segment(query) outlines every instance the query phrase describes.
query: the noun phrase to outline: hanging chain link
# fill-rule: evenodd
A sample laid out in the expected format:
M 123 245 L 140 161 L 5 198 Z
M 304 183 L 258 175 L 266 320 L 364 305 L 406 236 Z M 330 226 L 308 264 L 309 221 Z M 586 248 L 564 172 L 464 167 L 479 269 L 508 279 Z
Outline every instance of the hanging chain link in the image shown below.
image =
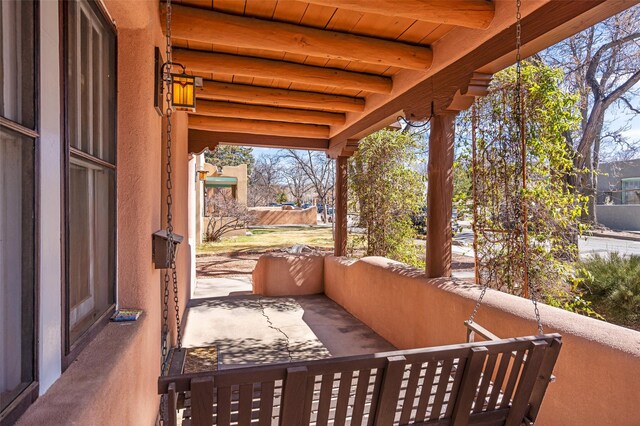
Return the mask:
M 166 62 L 163 68 L 166 91 L 165 97 L 166 105 L 166 164 L 166 207 L 167 225 L 166 229 L 167 239 L 167 257 L 170 261 L 169 268 L 166 268 L 164 273 L 163 304 L 162 345 L 162 373 L 166 372 L 168 365 L 168 347 L 167 340 L 169 333 L 168 319 L 169 303 L 169 291 L 170 281 L 172 286 L 175 314 L 177 342 L 177 348 L 180 349 L 182 344 L 181 337 L 181 331 L 176 263 L 176 248 L 174 238 L 173 218 L 172 207 L 173 203 L 172 196 L 172 112 L 172 98 L 173 90 L 171 82 L 172 55 L 171 36 L 171 27 L 172 11 L 171 0 L 166 0 Z
M 516 0 L 516 65 L 515 114 L 520 136 L 523 142 L 521 149 L 523 150 L 523 160 L 522 164 L 523 170 L 523 190 L 526 189 L 526 151 L 525 124 L 523 119 L 522 72 L 522 67 L 521 48 L 522 42 L 521 37 L 522 31 L 521 0 Z M 529 269 L 527 240 L 525 236 L 523 244 L 523 250 L 525 258 L 525 286 L 527 286 L 530 298 L 533 303 L 538 332 L 541 336 L 544 332 L 537 301 L 538 298 L 537 291 L 531 284 L 529 278 Z M 486 280 L 468 322 L 473 323 L 481 305 L 489 286 L 489 280 Z M 475 133 L 476 123 L 475 110 L 472 116 L 472 143 L 475 145 L 476 134 Z M 526 235 L 527 220 L 526 219 L 526 210 L 524 210 L 522 223 L 523 227 L 523 235 Z
M 473 205 L 474 211 L 473 232 L 474 230 L 474 252 L 476 268 L 476 282 L 480 282 L 480 275 L 478 272 L 478 266 L 479 262 L 477 242 L 477 232 L 476 228 L 477 216 L 477 188 L 476 173 L 477 161 L 476 157 L 477 143 L 477 136 L 476 132 L 477 124 L 477 113 L 475 103 L 472 106 L 472 140 L 473 162 L 473 176 L 472 187 L 474 203 Z M 473 323 L 489 286 L 489 280 L 485 280 L 485 283 L 473 310 L 468 322 Z
M 521 0 L 516 0 L 516 7 L 516 94 L 515 109 L 517 122 L 522 143 L 521 150 L 522 148 L 523 202 L 525 204 L 526 178 L 526 129 L 523 112 L 523 98 L 522 87 L 523 83 L 522 76 L 522 67 L 521 48 L 522 44 L 521 35 Z M 531 301 L 533 302 L 535 316 L 537 324 L 538 334 L 542 335 L 544 332 L 540 316 L 537 300 L 537 292 L 529 278 L 529 257 L 528 253 L 527 222 L 527 210 L 525 205 L 522 210 L 523 242 L 523 252 L 525 264 L 524 272 L 525 276 L 525 285 Z

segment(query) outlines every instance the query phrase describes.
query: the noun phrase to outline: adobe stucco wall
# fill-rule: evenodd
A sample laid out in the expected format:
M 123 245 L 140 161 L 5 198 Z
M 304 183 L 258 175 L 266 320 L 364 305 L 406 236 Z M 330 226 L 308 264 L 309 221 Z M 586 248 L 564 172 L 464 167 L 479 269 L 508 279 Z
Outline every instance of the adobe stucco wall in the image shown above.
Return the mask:
M 463 324 L 472 311 L 479 292 L 478 287 L 445 279 L 427 279 L 423 273 L 384 258 L 372 257 L 356 261 L 343 258 L 325 257 L 325 294 L 400 349 L 459 343 L 466 341 L 466 329 Z M 540 304 L 540 311 L 546 332 L 562 333 L 563 345 L 554 373 L 558 380 L 549 386 L 538 421 L 542 425 L 637 425 L 640 417 L 640 380 L 640 333 L 635 331 Z M 489 289 L 475 321 L 502 338 L 536 334 L 536 326 L 531 302 Z
M 253 293 L 268 296 L 294 296 L 316 294 L 323 293 L 323 282 L 324 256 L 315 254 L 292 254 L 272 253 L 260 256 L 252 275 Z
M 640 205 L 616 205 L 596 205 L 596 211 L 598 223 L 614 230 L 625 231 L 640 231 Z
M 164 201 L 162 119 L 154 109 L 154 45 L 165 51 L 157 0 L 103 0 L 104 5 L 117 27 L 118 96 L 117 101 L 117 162 L 118 280 L 117 299 L 120 307 L 144 309 L 145 313 L 142 319 L 132 324 L 108 324 L 52 386 L 20 419 L 19 424 L 151 425 L 155 423 L 159 400 L 156 383 L 160 370 L 161 272 L 153 267 L 151 234 L 164 227 L 163 206 Z M 176 233 L 186 236 L 188 231 L 188 171 L 186 114 L 177 112 L 174 116 L 174 224 Z M 190 249 L 186 238 L 179 250 L 177 262 L 181 301 L 185 302 L 188 294 Z
M 284 210 L 279 207 L 253 207 L 248 209 L 255 215 L 255 217 L 251 224 L 256 226 L 263 225 L 317 225 L 317 210 L 315 206 L 306 209 Z

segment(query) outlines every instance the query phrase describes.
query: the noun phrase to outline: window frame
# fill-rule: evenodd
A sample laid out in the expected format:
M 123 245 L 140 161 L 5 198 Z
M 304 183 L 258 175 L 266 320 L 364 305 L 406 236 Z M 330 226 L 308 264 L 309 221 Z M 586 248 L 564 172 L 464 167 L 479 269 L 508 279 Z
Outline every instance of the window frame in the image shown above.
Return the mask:
M 17 421 L 22 414 L 35 402 L 39 394 L 39 346 L 40 306 L 40 251 L 41 245 L 40 226 L 41 211 L 40 207 L 41 193 L 41 152 L 40 147 L 41 117 L 40 110 L 41 88 L 40 52 L 41 48 L 40 27 L 40 0 L 33 0 L 33 104 L 34 112 L 33 129 L 6 118 L 0 115 L 0 127 L 10 130 L 33 139 L 34 148 L 33 155 L 33 218 L 32 222 L 33 230 L 33 326 L 32 334 L 33 338 L 32 349 L 33 353 L 31 358 L 33 375 L 33 380 L 6 408 L 0 411 L 0 424 L 11 424 Z
M 101 3 L 95 0 L 86 0 L 95 14 L 110 31 L 114 37 L 114 84 L 115 100 L 114 115 L 112 119 L 114 132 L 113 139 L 113 164 L 78 149 L 70 146 L 69 117 L 69 102 L 68 64 L 69 42 L 68 37 L 69 15 L 69 1 L 59 2 L 60 30 L 60 64 L 61 86 L 61 133 L 62 165 L 61 191 L 63 200 L 61 208 L 61 239 L 62 243 L 61 260 L 62 279 L 61 294 L 61 307 L 62 319 L 61 323 L 62 343 L 61 347 L 62 371 L 64 372 L 83 350 L 107 324 L 117 305 L 118 289 L 118 255 L 117 208 L 118 200 L 117 167 L 118 162 L 117 147 L 118 143 L 117 132 L 117 115 L 118 65 L 117 61 L 118 53 L 118 36 L 116 27 Z M 69 237 L 70 202 L 69 198 L 71 154 L 78 158 L 112 170 L 114 177 L 113 233 L 114 243 L 113 251 L 114 259 L 114 279 L 113 286 L 114 300 L 100 316 L 74 343 L 70 343 L 70 314 L 69 310 L 70 282 L 69 272 L 70 250 Z

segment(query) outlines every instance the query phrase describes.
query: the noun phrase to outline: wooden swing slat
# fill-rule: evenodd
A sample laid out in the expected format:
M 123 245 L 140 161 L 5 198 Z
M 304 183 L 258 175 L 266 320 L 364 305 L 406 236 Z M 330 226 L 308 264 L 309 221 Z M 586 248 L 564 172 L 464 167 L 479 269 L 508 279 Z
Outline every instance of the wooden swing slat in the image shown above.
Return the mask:
M 473 402 L 478 382 L 482 373 L 482 369 L 488 353 L 486 348 L 479 347 L 471 349 L 471 355 L 468 361 L 462 377 L 463 383 L 461 392 L 456 401 L 452 417 L 452 421 L 454 425 L 464 425 L 468 423 Z

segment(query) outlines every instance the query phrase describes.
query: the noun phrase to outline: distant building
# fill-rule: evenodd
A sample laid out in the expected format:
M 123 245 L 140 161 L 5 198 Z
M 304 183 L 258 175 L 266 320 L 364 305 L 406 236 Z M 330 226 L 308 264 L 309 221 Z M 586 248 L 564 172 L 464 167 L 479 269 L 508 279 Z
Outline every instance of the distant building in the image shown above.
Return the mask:
M 640 159 L 604 163 L 600 164 L 597 188 L 597 201 L 596 212 L 598 223 L 615 230 L 640 231 Z
M 201 244 L 209 222 L 209 217 L 213 214 L 211 201 L 217 192 L 226 192 L 240 205 L 247 206 L 247 186 L 248 180 L 246 164 L 235 166 L 225 166 L 220 168 L 205 161 L 204 153 L 196 156 L 196 170 L 203 170 L 207 171 L 206 179 L 195 186 L 196 192 L 196 207 L 195 211 L 196 217 L 196 243 Z M 243 234 L 245 230 L 240 230 L 231 234 Z

